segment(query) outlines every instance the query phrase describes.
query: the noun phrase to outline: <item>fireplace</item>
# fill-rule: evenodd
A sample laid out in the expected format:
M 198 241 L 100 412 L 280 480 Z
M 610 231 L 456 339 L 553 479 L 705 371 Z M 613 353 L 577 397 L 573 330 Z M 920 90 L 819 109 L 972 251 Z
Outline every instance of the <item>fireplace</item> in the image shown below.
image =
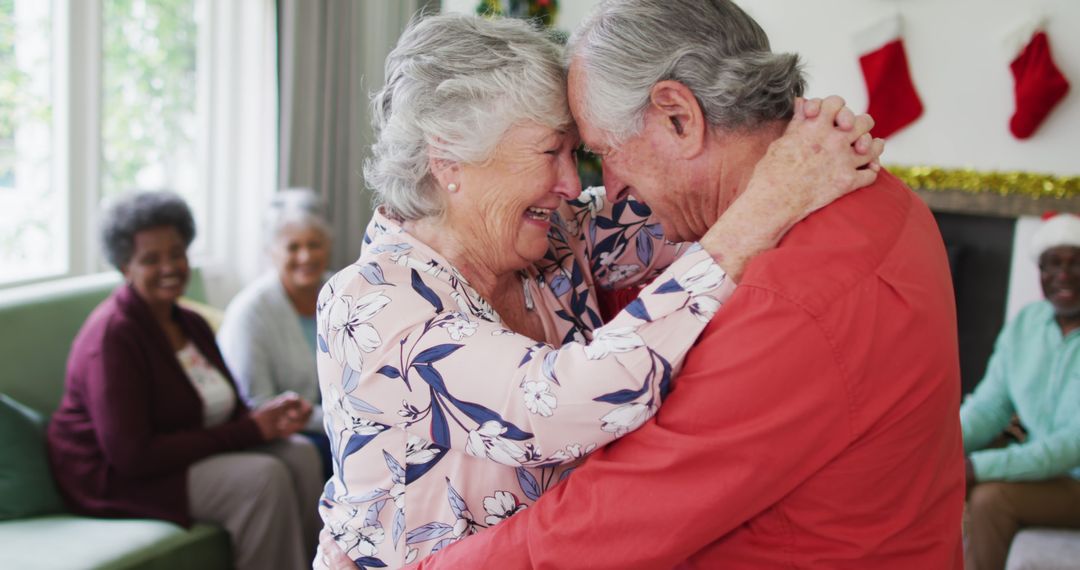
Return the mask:
M 1045 176 L 1027 173 L 978 172 L 967 170 L 948 170 L 922 167 L 908 168 L 894 166 L 889 169 L 913 188 L 934 211 L 949 257 L 956 296 L 962 390 L 965 395 L 973 390 L 984 374 L 995 340 L 1005 321 L 1010 284 L 1017 219 L 1022 216 L 1040 216 L 1044 211 L 1080 212 L 1080 177 Z M 1021 297 L 1039 298 L 1041 294 L 1034 290 L 1014 292 L 1013 305 Z M 1024 277 L 1020 289 L 1037 288 L 1037 279 Z M 1029 263 L 1025 253 L 1016 266 Z

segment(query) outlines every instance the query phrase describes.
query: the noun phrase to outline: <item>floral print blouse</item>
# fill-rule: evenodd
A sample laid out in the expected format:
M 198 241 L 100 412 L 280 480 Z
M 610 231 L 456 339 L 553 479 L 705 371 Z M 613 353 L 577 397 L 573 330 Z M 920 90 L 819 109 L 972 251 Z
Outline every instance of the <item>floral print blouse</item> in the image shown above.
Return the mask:
M 527 306 L 543 320 L 544 343 L 506 329 L 494 310 L 447 260 L 403 230 L 400 224 L 377 212 L 367 230 L 362 256 L 327 282 L 318 299 L 318 373 L 335 469 L 318 507 L 325 524 L 338 544 L 360 568 L 400 567 L 522 511 L 570 472 L 584 455 L 643 424 L 657 409 L 688 349 L 734 287 L 714 260 L 696 244 L 669 244 L 643 204 L 631 200 L 608 204 L 602 188 L 592 188 L 553 213 L 547 255 L 520 275 Z M 622 287 L 660 276 L 607 325 L 600 322 L 594 287 Z

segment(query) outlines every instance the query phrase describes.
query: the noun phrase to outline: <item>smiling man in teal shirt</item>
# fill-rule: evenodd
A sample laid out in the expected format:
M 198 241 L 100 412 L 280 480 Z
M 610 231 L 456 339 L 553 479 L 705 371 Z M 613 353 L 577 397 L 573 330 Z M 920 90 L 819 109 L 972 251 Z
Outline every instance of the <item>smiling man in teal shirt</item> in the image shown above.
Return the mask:
M 1001 331 L 985 377 L 960 409 L 965 451 L 968 455 L 969 521 L 965 556 L 968 569 L 991 570 L 1004 568 L 1012 538 L 1022 526 L 1051 526 L 1080 528 L 1080 218 L 1068 213 L 1046 219 L 1032 239 L 1032 252 L 1038 259 L 1042 289 L 1046 299 L 1028 305 Z M 985 448 L 1007 426 L 1015 413 L 1029 432 L 1026 441 L 1001 448 Z

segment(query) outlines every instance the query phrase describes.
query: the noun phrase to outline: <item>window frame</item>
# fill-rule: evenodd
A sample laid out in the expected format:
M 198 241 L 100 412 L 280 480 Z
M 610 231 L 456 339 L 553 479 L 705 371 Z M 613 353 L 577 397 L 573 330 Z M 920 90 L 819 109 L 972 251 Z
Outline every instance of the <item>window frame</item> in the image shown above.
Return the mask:
M 102 192 L 101 167 L 103 144 L 102 138 L 103 0 L 50 0 L 52 24 L 51 52 L 52 110 L 50 179 L 66 200 L 62 225 L 67 250 L 66 269 L 55 273 L 0 282 L 0 300 L 6 291 L 57 281 L 114 271 L 101 253 L 98 232 Z M 224 259 L 215 259 L 213 254 L 220 242 L 217 218 L 228 218 L 217 214 L 223 204 L 211 191 L 212 81 L 214 77 L 212 30 L 214 14 L 206 0 L 195 0 L 198 25 L 197 54 L 196 136 L 198 179 L 208 205 L 205 219 L 199 221 L 200 247 L 192 252 L 192 264 L 224 265 Z

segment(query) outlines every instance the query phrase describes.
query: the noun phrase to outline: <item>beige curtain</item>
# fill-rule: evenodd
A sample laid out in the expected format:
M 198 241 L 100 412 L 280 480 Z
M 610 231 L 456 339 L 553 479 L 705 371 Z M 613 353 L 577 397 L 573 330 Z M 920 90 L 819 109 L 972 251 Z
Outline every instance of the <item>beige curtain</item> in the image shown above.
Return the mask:
M 420 10 L 430 13 L 439 12 L 438 0 L 278 0 L 280 104 L 279 141 L 279 187 L 310 187 L 324 197 L 334 232 L 333 269 L 341 268 L 356 259 L 359 253 L 364 229 L 371 215 L 371 198 L 362 181 L 362 165 L 372 141 L 368 100 L 370 92 L 382 85 L 384 60 L 411 17 Z

